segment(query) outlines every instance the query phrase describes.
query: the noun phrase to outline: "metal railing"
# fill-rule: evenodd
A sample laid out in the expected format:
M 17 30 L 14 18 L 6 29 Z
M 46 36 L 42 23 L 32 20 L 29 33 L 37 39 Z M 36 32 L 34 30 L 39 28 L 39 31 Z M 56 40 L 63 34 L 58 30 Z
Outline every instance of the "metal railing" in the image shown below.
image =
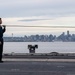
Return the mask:
M 33 26 L 29 25 L 31 26 L 23 25 L 3 25 L 1 26 L 12 27 L 27 27 L 40 28 L 75 28 L 75 26 L 42 26 L 44 25 L 38 26 Z

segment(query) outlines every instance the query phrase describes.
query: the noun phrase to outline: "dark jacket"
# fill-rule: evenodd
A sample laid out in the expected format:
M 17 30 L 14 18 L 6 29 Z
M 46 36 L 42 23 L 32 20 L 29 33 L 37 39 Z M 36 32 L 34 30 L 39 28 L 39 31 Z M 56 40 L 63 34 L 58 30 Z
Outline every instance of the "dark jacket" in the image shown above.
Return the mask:
M 0 26 L 0 41 L 4 40 L 3 39 L 3 34 L 5 31 L 6 30 L 5 27 Z

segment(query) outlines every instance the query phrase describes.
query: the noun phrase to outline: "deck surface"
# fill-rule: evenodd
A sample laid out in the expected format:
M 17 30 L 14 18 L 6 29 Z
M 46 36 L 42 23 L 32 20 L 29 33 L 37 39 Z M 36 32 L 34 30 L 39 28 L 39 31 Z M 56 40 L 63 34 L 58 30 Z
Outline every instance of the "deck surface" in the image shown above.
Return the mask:
M 75 75 L 75 59 L 16 59 L 12 58 L 14 59 L 6 58 L 8 59 L 4 58 L 3 59 L 4 62 L 2 63 L 0 63 L 0 75 Z

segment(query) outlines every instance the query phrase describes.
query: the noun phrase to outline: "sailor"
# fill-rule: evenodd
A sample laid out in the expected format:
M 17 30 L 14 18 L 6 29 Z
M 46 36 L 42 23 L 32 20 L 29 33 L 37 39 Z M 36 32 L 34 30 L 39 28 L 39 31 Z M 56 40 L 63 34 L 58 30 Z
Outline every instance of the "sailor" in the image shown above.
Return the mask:
M 0 63 L 3 62 L 2 59 L 3 47 L 3 33 L 5 32 L 6 28 L 6 26 L 2 26 L 1 23 L 2 25 L 2 19 L 0 17 Z

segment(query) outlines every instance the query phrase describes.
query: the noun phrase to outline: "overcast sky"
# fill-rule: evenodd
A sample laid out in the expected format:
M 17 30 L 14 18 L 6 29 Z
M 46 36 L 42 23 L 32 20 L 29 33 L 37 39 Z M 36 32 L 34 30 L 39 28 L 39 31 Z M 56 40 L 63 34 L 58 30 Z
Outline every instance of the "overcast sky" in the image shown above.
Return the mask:
M 75 0 L 0 0 L 0 17 L 4 18 L 3 19 L 3 24 L 10 24 L 8 25 L 14 24 L 15 26 L 15 24 L 30 25 L 46 25 L 57 26 L 55 25 L 59 26 L 57 25 L 62 26 L 62 25 L 65 26 L 75 26 Z M 13 31 L 13 29 L 10 30 L 8 27 L 8 31 L 14 32 Z M 31 32 L 33 30 L 32 28 Z M 49 32 L 48 29 L 47 31 Z M 14 30 L 15 32 L 15 29 Z M 21 31 L 22 33 L 22 30 Z

